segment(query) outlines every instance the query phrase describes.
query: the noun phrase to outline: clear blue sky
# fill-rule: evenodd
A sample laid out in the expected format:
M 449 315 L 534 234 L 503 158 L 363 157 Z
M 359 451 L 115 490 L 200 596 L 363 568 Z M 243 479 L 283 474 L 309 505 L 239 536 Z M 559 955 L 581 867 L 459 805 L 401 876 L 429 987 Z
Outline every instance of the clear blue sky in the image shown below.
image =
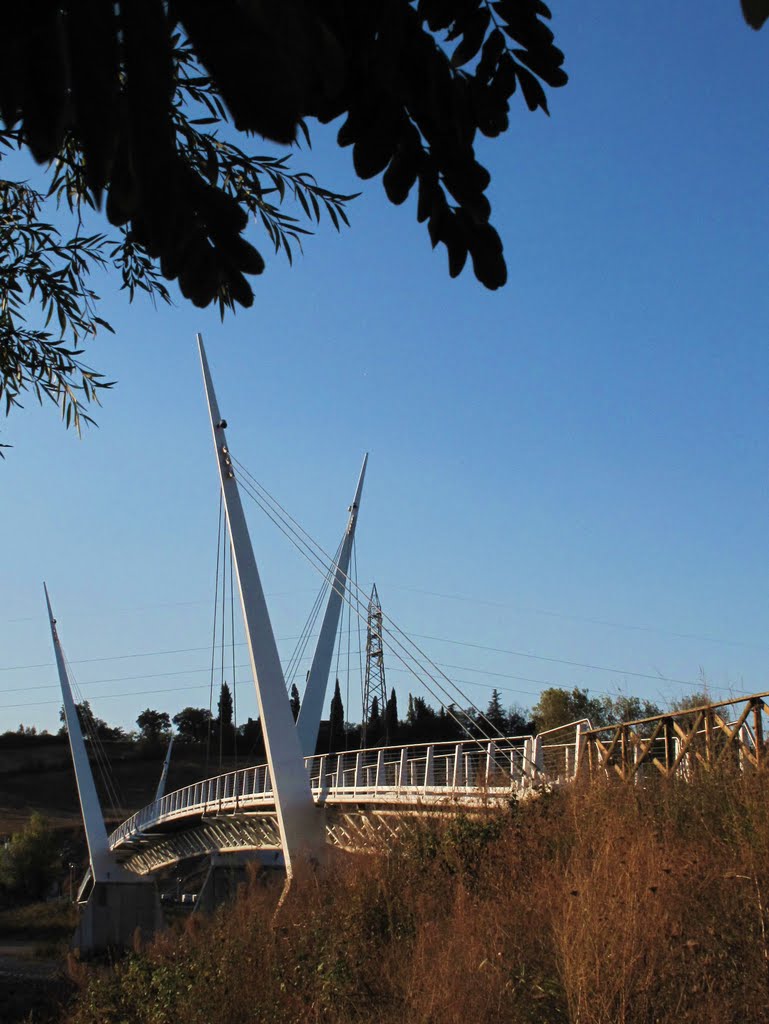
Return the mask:
M 218 487 L 193 336 L 203 331 L 233 451 L 326 548 L 336 548 L 363 452 L 372 453 L 359 527 L 359 579 L 366 588 L 375 579 L 386 611 L 424 645 L 481 705 L 497 684 L 505 702 L 530 706 L 544 685 L 585 686 L 594 694 L 621 691 L 663 702 L 699 687 L 702 673 L 715 695 L 766 690 L 769 427 L 768 286 L 769 30 L 755 35 L 743 22 L 737 4 L 553 5 L 556 37 L 567 56 L 570 85 L 550 94 L 552 118 L 529 114 L 517 96 L 509 135 L 480 147 L 494 178 L 490 193 L 511 276 L 506 289 L 488 294 L 468 273 L 451 282 L 443 248 L 433 254 L 412 203 L 398 210 L 386 202 L 379 181 L 366 182 L 343 235 L 325 224 L 292 269 L 275 257 L 257 286 L 254 308 L 220 323 L 215 312 L 128 303 L 107 278 L 95 282 L 116 333 L 90 345 L 90 362 L 119 382 L 83 441 L 64 431 L 53 410 L 29 406 L 2 423 L 2 439 L 15 445 L 0 468 L 3 585 L 0 591 L 0 729 L 26 724 L 56 728 L 59 703 L 41 584 L 48 580 L 67 653 L 97 715 L 129 727 L 146 705 L 173 713 L 186 704 L 207 705 Z M 279 638 L 297 635 L 312 601 L 318 580 L 255 509 L 252 535 Z M 294 161 L 340 192 L 358 190 L 349 155 L 318 133 L 312 154 L 298 153 Z M 255 713 L 255 699 L 244 669 L 238 687 L 239 719 Z M 413 685 L 391 660 L 389 678 L 404 701 Z

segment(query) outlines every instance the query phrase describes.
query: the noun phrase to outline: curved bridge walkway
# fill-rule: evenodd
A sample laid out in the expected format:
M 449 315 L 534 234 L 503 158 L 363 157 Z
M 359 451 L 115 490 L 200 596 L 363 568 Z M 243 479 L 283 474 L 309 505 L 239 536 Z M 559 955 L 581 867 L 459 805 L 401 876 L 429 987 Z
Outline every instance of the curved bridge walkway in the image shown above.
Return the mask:
M 760 693 L 635 721 L 594 727 L 586 719 L 534 736 L 375 748 L 305 758 L 315 803 L 324 815 L 327 843 L 345 850 L 375 849 L 388 844 L 420 814 L 480 813 L 542 786 L 554 786 L 574 778 L 579 770 L 589 777 L 600 775 L 643 784 L 662 775 L 690 779 L 696 770 L 709 770 L 727 761 L 740 771 L 769 764 L 769 750 L 763 736 L 769 693 Z M 257 851 L 281 864 L 281 846 L 269 768 L 264 763 L 201 781 L 163 796 L 129 818 L 109 836 L 110 849 L 127 869 L 142 876 L 188 857 L 222 853 Z
M 449 813 L 465 808 L 477 811 L 506 801 L 545 781 L 555 783 L 574 777 L 578 756 L 578 743 L 589 723 L 583 722 L 556 730 L 558 735 L 385 747 L 309 757 L 305 761 L 316 805 L 325 811 L 327 842 L 343 849 L 362 849 L 380 846 L 403 828 L 404 820 L 416 812 Z M 275 851 L 277 863 L 281 847 L 269 768 L 264 763 L 207 779 L 167 794 L 135 813 L 109 836 L 110 848 L 130 871 L 146 874 L 186 857 L 247 850 Z

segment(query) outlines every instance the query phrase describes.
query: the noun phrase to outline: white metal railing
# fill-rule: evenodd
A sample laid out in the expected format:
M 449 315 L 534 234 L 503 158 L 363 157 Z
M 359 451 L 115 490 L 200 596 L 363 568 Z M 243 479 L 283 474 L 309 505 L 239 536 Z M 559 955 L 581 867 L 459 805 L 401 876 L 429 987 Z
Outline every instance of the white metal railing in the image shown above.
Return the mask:
M 473 740 L 371 748 L 311 756 L 305 759 L 313 794 L 318 801 L 372 800 L 396 800 L 406 795 L 445 796 L 477 796 L 486 792 L 503 792 L 529 785 L 544 775 L 555 778 L 569 777 L 576 772 L 579 723 L 574 723 L 576 734 L 572 742 L 542 743 L 546 735 L 487 740 Z M 184 817 L 258 808 L 272 804 L 274 799 L 268 765 L 263 764 L 227 773 L 197 782 L 167 794 L 133 814 L 111 834 L 109 842 L 112 849 L 164 822 Z

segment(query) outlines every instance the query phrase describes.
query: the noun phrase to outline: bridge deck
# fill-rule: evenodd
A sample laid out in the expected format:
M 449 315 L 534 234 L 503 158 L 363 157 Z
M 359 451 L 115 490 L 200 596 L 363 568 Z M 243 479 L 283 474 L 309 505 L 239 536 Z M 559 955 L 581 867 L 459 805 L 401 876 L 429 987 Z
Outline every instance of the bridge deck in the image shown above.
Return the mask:
M 510 794 L 532 786 L 546 759 L 558 770 L 553 775 L 572 776 L 575 764 L 576 741 L 545 746 L 534 737 L 516 737 L 490 741 L 467 740 L 462 742 L 383 747 L 308 757 L 305 761 L 315 802 L 331 813 L 327 826 L 329 841 L 342 846 L 344 834 L 352 819 L 364 812 L 375 814 L 380 825 L 386 813 L 412 811 L 418 807 L 446 810 L 459 807 L 476 807 L 509 799 Z M 189 856 L 213 845 L 216 849 L 279 849 L 274 797 L 268 766 L 260 764 L 206 779 L 165 795 L 126 819 L 110 836 L 110 848 L 136 870 L 147 870 L 148 863 L 171 862 L 189 848 Z

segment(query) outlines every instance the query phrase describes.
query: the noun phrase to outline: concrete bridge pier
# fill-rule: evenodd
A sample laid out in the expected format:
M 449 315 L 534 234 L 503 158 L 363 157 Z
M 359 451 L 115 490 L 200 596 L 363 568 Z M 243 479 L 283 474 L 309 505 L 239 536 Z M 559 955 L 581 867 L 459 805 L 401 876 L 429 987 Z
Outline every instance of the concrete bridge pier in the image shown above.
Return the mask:
M 75 774 L 89 854 L 89 876 L 92 881 L 88 898 L 81 904 L 80 920 L 70 945 L 86 956 L 130 946 L 138 929 L 143 939 L 151 937 L 163 924 L 159 897 L 154 880 L 137 876 L 119 864 L 110 849 L 106 828 L 84 739 L 79 713 L 74 699 L 68 670 L 47 589 L 44 585 L 48 613 L 57 667 L 60 681 L 66 726 Z
M 137 938 L 145 942 L 165 925 L 155 880 L 144 880 L 137 878 L 136 882 L 119 882 L 99 881 L 95 882 L 86 901 L 80 906 L 80 918 L 70 946 L 86 956 L 130 947 Z
M 281 850 L 254 850 L 235 853 L 211 855 L 208 870 L 195 905 L 195 912 L 211 913 L 224 903 L 234 900 L 237 895 L 239 887 L 247 884 L 249 866 L 254 865 L 264 869 L 286 873 L 285 861 Z

